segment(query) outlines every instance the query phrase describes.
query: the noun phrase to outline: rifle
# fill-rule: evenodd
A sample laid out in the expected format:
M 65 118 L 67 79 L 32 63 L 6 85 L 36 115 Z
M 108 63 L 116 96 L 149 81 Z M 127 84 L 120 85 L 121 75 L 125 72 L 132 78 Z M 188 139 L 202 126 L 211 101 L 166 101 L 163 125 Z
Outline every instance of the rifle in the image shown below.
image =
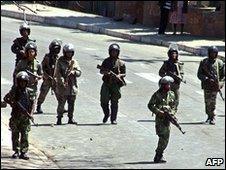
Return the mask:
M 25 107 L 24 109 L 24 107 L 20 102 L 16 101 L 16 105 L 20 107 L 19 108 L 23 111 L 23 114 L 24 112 L 36 127 L 38 125 L 34 123 L 34 119 L 33 116 L 30 115 L 26 109 Z
M 120 83 L 120 85 L 125 86 L 126 86 L 126 83 L 124 79 L 122 78 L 117 78 L 117 79 Z M 115 77 L 117 77 L 117 74 L 116 74 L 112 71 L 108 69 L 106 70 Z M 101 69 L 102 67 L 102 66 L 98 64 L 97 67 L 97 69 Z
M 207 67 L 208 66 L 204 67 L 203 66 L 203 70 L 204 70 L 207 77 L 214 80 L 215 86 L 217 86 L 218 90 L 217 91 L 219 92 L 220 96 L 224 102 L 224 100 L 223 95 L 219 87 L 218 82 L 217 76 L 213 73 L 213 70 L 210 71 L 211 73 L 208 72 Z
M 25 70 L 27 73 L 39 79 L 42 79 L 42 76 L 35 75 L 35 74 L 28 70 Z
M 185 134 L 185 130 L 184 132 L 181 127 L 177 121 L 177 119 L 174 115 L 170 114 L 170 112 L 169 108 L 163 106 L 162 108 L 162 112 L 163 110 L 166 115 L 167 119 L 179 129 L 182 133 L 183 134 Z
M 173 72 L 169 71 L 169 76 L 171 76 L 175 79 L 180 80 L 178 81 L 182 82 L 186 84 L 186 80 L 184 80 L 175 74 Z
M 71 60 L 69 64 L 69 66 L 66 70 L 65 77 L 64 81 L 67 87 L 69 80 L 69 76 L 72 70 L 73 70 L 74 60 Z

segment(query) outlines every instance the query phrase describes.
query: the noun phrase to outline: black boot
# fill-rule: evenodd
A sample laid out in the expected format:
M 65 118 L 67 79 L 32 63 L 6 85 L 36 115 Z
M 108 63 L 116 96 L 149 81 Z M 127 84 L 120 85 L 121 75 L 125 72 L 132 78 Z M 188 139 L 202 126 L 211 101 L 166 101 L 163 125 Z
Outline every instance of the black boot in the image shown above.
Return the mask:
M 105 115 L 103 119 L 103 123 L 106 123 L 108 121 L 109 115 Z
M 60 120 L 63 119 L 58 117 L 57 119 L 57 123 L 55 124 L 60 125 L 62 125 L 62 121 Z
M 38 104 L 37 107 L 36 111 L 38 112 L 36 113 L 42 114 L 43 112 L 41 106 L 41 104 Z
M 22 152 L 21 153 L 19 157 L 21 159 L 28 160 L 29 158 L 26 153 Z
M 19 153 L 20 152 L 16 151 L 15 152 L 12 156 L 12 158 L 17 159 L 15 158 L 19 158 Z
M 214 125 L 215 125 L 215 117 L 214 116 L 210 118 L 210 120 L 209 124 Z
M 164 163 L 167 161 L 165 160 L 164 159 L 162 153 L 160 153 L 156 152 L 156 154 L 154 158 L 154 163 Z
M 76 124 L 77 126 L 77 122 L 72 118 L 69 118 L 68 120 L 68 124 Z

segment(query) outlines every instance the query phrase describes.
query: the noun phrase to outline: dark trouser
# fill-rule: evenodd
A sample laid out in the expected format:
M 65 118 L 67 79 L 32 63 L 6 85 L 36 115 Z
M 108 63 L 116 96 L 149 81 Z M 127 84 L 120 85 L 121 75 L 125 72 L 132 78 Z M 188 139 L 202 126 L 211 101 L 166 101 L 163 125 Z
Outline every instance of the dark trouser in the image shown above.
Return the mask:
M 169 10 L 167 9 L 163 9 L 165 8 L 161 9 L 161 11 L 160 24 L 158 34 L 164 34 L 168 23 L 169 14 Z
M 75 101 L 76 97 L 76 95 L 60 95 L 59 93 L 58 97 L 58 101 L 57 114 L 58 114 L 57 117 L 59 118 L 63 117 L 64 109 L 64 107 L 67 100 L 68 106 L 68 116 L 69 118 L 73 118 L 74 106 Z
M 205 107 L 205 111 L 209 118 L 213 118 L 214 117 L 216 113 L 215 114 L 216 105 L 216 101 L 217 93 L 218 93 L 217 91 L 205 90 L 204 91 L 204 95 Z
M 39 95 L 37 104 L 40 105 L 43 103 L 49 91 L 52 86 L 52 84 L 51 80 L 44 80 L 41 86 L 40 90 L 40 94 Z M 55 94 L 57 99 L 57 94 L 55 89 L 53 89 L 53 90 Z
M 120 88 L 117 84 L 113 84 L 109 85 L 105 83 L 103 83 L 101 89 L 101 94 L 100 92 L 101 98 L 100 97 L 101 105 L 101 106 L 105 115 L 105 116 L 109 116 L 110 113 L 109 108 L 109 101 L 111 101 L 111 121 L 115 121 L 117 119 L 118 107 L 118 101 L 121 97 Z

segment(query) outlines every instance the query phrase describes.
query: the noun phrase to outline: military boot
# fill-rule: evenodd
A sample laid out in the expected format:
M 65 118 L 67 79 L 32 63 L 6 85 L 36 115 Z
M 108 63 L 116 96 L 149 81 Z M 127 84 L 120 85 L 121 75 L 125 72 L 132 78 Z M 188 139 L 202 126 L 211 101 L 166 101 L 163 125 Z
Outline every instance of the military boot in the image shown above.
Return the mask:
M 166 161 L 163 157 L 162 153 L 160 153 L 156 152 L 156 154 L 154 158 L 154 163 L 165 163 Z
M 209 123 L 210 123 L 211 118 L 208 114 L 208 117 L 206 121 L 204 122 Z
M 41 106 L 41 104 L 39 104 L 38 103 L 37 108 L 36 110 L 38 114 L 42 114 L 43 112 Z
M 60 125 L 62 125 L 62 121 L 60 120 L 63 119 L 58 117 L 57 119 L 57 123 L 55 124 Z
M 19 153 L 20 152 L 16 151 L 15 152 L 12 156 L 12 158 L 17 159 L 15 158 L 19 158 Z
M 210 121 L 209 124 L 214 125 L 215 125 L 215 119 L 214 115 L 211 119 L 210 117 Z
M 68 124 L 76 124 L 77 126 L 77 122 L 72 118 L 69 118 L 68 120 Z
M 106 123 L 108 121 L 109 115 L 105 115 L 103 119 L 103 123 Z
M 22 152 L 21 153 L 19 157 L 21 159 L 28 160 L 29 158 L 26 153 Z

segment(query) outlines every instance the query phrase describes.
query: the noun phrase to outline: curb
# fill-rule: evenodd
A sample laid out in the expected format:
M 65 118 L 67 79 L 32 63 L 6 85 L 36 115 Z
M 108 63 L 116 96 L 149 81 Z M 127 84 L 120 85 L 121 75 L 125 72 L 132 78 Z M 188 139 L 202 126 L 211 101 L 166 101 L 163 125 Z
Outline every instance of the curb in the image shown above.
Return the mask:
M 126 39 L 133 41 L 138 42 L 149 44 L 158 45 L 168 47 L 170 43 L 170 41 L 166 41 L 159 39 L 153 38 L 146 36 L 132 35 L 115 31 L 98 26 L 90 24 L 79 23 L 75 24 L 72 21 L 68 20 L 56 19 L 52 17 L 48 17 L 40 16 L 32 14 L 26 14 L 26 16 L 27 20 L 54 25 L 56 26 L 60 26 L 70 28 L 81 29 L 79 30 L 95 33 L 99 33 L 104 34 L 115 37 Z M 192 53 L 199 56 L 206 56 L 207 54 L 207 49 L 203 48 L 199 48 L 191 47 L 185 45 L 179 44 L 177 44 L 179 49 L 188 52 Z M 19 12 L 17 12 L 1 9 L 1 16 L 11 17 L 13 18 L 20 19 L 24 20 L 23 13 Z M 225 62 L 225 56 L 222 55 L 218 55 L 219 58 Z

